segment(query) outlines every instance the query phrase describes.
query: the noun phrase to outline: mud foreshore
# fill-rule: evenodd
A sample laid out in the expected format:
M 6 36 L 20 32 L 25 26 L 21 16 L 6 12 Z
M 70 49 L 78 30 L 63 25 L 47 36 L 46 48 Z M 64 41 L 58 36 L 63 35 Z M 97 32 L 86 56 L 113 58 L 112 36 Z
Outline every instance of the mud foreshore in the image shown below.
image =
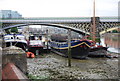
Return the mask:
M 119 78 L 118 73 L 119 68 L 118 67 L 119 56 L 118 58 L 105 58 L 107 57 L 98 58 L 88 57 L 88 59 L 84 60 L 74 59 L 70 60 L 72 61 L 71 65 L 73 66 L 69 67 L 68 66 L 68 59 L 66 58 L 53 53 L 49 53 L 51 54 L 46 54 L 40 55 L 35 58 L 31 59 L 33 58 L 29 58 L 27 59 L 28 71 L 28 76 L 29 78 L 34 80 L 38 79 L 42 81 L 47 80 L 47 81 L 51 80 L 49 81 L 59 80 L 57 81 L 61 80 L 66 81 L 71 80 L 75 81 L 73 80 L 90 79 L 117 79 Z M 116 55 L 118 55 L 117 53 Z

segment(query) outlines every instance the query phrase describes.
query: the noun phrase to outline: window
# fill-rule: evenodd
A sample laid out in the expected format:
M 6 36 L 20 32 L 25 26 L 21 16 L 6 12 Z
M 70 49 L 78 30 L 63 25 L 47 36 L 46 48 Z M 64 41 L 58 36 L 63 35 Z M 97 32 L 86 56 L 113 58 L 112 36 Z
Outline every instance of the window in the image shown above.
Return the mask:
M 10 38 L 13 39 L 13 37 Z

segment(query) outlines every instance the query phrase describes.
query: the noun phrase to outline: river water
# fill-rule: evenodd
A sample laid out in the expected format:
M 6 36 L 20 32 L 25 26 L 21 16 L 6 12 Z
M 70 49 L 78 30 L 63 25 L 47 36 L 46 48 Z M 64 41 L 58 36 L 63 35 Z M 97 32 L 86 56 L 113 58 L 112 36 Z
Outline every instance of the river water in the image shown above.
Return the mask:
M 104 46 L 110 47 L 108 49 L 108 51 L 116 53 L 120 53 L 120 40 L 119 36 L 120 38 L 120 33 L 113 33 L 115 34 L 111 33 L 108 33 L 103 36 L 101 36 L 101 44 Z

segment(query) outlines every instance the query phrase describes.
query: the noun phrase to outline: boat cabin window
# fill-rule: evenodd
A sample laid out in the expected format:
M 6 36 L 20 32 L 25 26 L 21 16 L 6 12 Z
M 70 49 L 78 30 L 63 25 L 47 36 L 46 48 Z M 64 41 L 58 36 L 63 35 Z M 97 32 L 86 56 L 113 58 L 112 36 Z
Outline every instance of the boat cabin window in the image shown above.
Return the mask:
M 13 39 L 13 37 L 10 38 Z
M 42 40 L 42 36 L 39 36 L 39 39 Z
M 35 40 L 35 37 L 34 36 L 30 36 L 29 39 L 31 40 Z
M 18 37 L 15 39 L 20 39 Z
M 42 40 L 42 36 L 30 36 L 29 39 L 32 40 Z

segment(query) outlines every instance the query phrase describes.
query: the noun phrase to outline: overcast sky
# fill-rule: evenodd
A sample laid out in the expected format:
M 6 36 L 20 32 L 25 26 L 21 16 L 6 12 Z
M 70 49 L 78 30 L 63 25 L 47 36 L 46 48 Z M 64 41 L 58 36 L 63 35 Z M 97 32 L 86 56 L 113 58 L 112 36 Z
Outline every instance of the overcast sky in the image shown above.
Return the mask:
M 0 0 L 0 10 L 12 10 L 17 11 L 21 14 L 22 14 L 23 17 L 90 17 L 94 15 L 92 15 L 93 9 L 93 0 Z M 117 16 L 118 14 L 118 3 L 120 0 L 96 0 L 96 16 Z

